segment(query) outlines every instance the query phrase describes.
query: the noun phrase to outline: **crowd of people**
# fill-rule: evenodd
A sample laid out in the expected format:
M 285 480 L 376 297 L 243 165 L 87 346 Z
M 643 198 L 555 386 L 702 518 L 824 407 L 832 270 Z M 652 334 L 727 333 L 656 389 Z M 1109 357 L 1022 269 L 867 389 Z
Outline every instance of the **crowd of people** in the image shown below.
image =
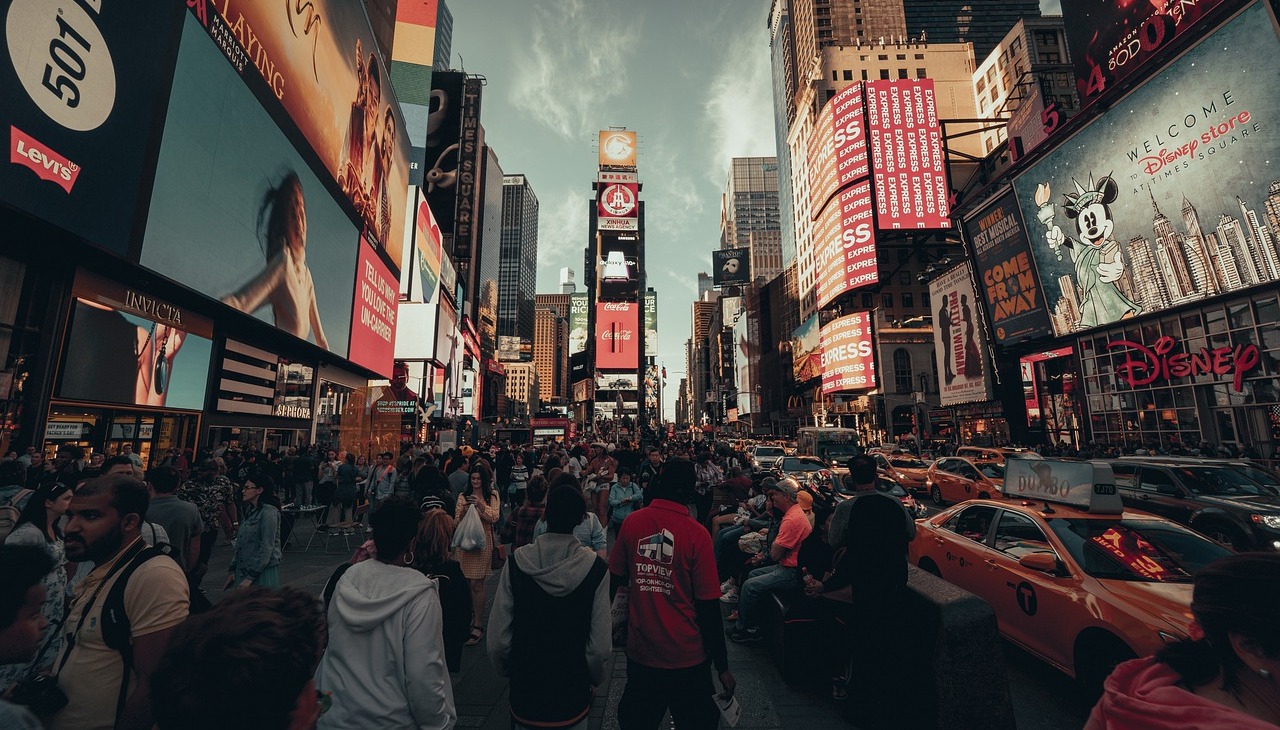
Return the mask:
M 725 639 L 748 644 L 762 639 L 775 595 L 789 617 L 805 616 L 815 628 L 803 650 L 832 680 L 832 697 L 856 696 L 892 717 L 889 686 L 852 656 L 893 650 L 886 632 L 864 630 L 904 607 L 908 589 L 907 549 L 916 525 L 899 500 L 879 490 L 872 457 L 850 459 L 848 483 L 838 499 L 793 479 L 751 473 L 741 452 L 678 440 L 647 448 L 624 441 L 514 447 L 506 443 L 448 449 L 419 445 L 365 459 L 335 450 L 300 448 L 278 453 L 223 444 L 202 454 L 168 454 L 146 471 L 132 450 L 96 460 L 68 447 L 47 464 L 37 453 L 0 461 L 0 504 L 17 508 L 0 549 L 0 728 L 449 728 L 458 721 L 453 694 L 465 647 L 481 645 L 497 672 L 508 679 L 512 727 L 584 728 L 613 649 L 626 647 L 627 677 L 617 716 L 619 727 L 652 730 L 668 711 L 677 727 L 712 728 L 736 691 Z M 1205 572 L 1193 607 L 1208 637 L 1117 672 L 1090 723 L 1112 729 L 1148 712 L 1151 697 L 1190 692 L 1192 708 L 1226 705 L 1238 714 L 1273 723 L 1280 650 L 1273 625 L 1219 607 L 1237 605 L 1246 614 L 1275 592 L 1277 558 L 1253 556 L 1252 562 Z M 281 556 L 291 530 L 289 504 L 325 510 L 317 529 L 341 530 L 365 514 L 371 538 L 333 572 L 319 596 L 281 584 Z M 210 598 L 201 588 L 218 544 L 229 556 L 223 595 Z

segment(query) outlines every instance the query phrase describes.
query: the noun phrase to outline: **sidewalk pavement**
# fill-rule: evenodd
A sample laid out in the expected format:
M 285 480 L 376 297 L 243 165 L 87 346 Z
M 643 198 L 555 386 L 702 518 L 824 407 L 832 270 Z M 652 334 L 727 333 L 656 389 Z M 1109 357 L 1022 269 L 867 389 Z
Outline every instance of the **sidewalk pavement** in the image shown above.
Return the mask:
M 763 646 L 744 646 L 728 641 L 730 665 L 738 684 L 736 693 L 743 710 L 738 727 L 754 730 L 848 730 L 851 726 L 841 718 L 841 704 L 831 699 L 829 686 L 799 689 L 786 686 Z M 498 675 L 488 660 L 482 644 L 464 648 L 461 670 L 454 678 L 454 698 L 458 716 L 457 728 L 510 729 L 507 679 Z M 347 561 L 358 544 L 356 536 L 350 537 L 350 551 L 341 536 L 318 534 L 307 552 L 300 551 L 310 534 L 310 524 L 295 526 L 294 542 L 285 550 L 280 569 L 281 583 L 319 595 L 336 566 Z M 599 688 L 589 717 L 590 730 L 617 730 L 617 707 L 625 686 L 626 662 L 624 651 L 616 650 L 610 660 L 605 685 Z M 220 543 L 214 550 L 209 572 L 201 585 L 214 603 L 226 594 L 222 590 L 232 549 Z M 486 621 L 498 578 L 496 573 L 488 581 Z

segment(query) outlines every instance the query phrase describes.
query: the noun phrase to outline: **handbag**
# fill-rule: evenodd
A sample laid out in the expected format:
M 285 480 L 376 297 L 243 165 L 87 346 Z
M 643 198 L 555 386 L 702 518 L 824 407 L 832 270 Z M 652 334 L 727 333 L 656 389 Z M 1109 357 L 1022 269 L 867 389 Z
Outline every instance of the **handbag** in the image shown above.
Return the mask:
M 495 571 L 501 570 L 504 566 L 506 561 L 505 546 L 496 544 L 491 552 L 491 568 Z
M 472 505 L 467 510 L 457 526 L 452 542 L 452 547 L 459 550 L 468 551 L 484 550 L 487 544 L 485 533 L 477 510 Z

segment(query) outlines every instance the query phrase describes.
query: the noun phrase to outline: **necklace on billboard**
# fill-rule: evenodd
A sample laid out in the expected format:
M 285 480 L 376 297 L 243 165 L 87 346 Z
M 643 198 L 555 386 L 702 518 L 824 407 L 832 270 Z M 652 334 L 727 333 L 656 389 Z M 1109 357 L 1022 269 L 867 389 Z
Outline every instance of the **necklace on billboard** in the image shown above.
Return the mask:
M 165 394 L 169 372 L 166 355 L 167 345 L 167 337 L 159 345 L 158 354 L 156 350 L 156 340 L 155 335 L 157 324 L 153 323 L 149 339 L 152 343 L 153 359 L 154 364 L 153 371 L 153 389 L 157 395 Z

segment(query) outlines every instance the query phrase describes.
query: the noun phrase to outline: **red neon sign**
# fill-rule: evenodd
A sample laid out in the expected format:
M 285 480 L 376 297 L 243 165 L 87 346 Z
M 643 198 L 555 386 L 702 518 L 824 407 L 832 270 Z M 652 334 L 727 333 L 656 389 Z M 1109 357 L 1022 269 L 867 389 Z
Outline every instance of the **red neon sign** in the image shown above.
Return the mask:
M 1133 351 L 1129 360 L 1115 367 L 1117 376 L 1132 387 L 1146 386 L 1156 381 L 1208 374 L 1233 376 L 1233 389 L 1242 393 L 1244 376 L 1260 363 L 1260 353 L 1257 345 L 1238 345 L 1234 347 L 1202 348 L 1198 353 L 1172 352 L 1178 342 L 1168 335 L 1158 339 L 1152 348 L 1127 340 L 1118 340 L 1107 344 L 1108 349 L 1125 347 Z

